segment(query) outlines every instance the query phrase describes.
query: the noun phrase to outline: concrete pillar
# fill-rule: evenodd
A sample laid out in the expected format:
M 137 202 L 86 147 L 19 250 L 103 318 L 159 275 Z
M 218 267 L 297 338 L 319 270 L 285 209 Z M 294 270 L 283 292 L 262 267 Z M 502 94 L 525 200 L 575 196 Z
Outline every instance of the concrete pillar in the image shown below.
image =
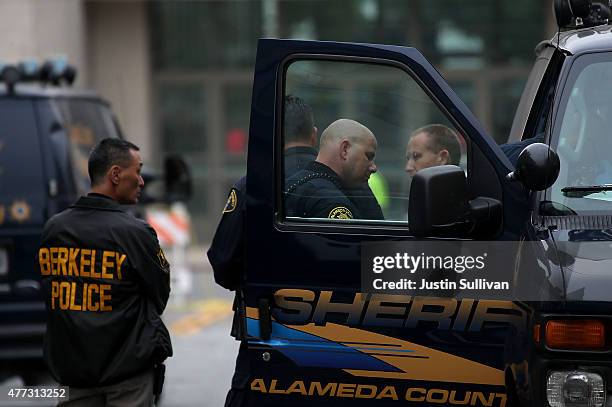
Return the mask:
M 152 139 L 151 111 L 152 107 L 151 73 L 149 51 L 149 37 L 147 19 L 147 2 L 87 1 L 86 6 L 88 37 L 88 51 L 90 84 L 98 93 L 111 102 L 112 107 L 118 118 L 126 138 L 140 146 L 144 161 L 149 165 L 154 158 L 158 164 L 160 160 L 152 149 L 156 146 Z
M 78 71 L 76 86 L 87 84 L 87 70 L 85 50 L 86 43 L 84 6 L 81 0 L 56 0 L 52 1 L 30 0 L 2 0 L 0 4 L 0 36 L 2 43 L 0 50 L 0 63 L 13 63 L 27 59 L 35 59 L 40 62 L 51 57 L 62 56 L 67 58 L 68 62 L 76 67 Z

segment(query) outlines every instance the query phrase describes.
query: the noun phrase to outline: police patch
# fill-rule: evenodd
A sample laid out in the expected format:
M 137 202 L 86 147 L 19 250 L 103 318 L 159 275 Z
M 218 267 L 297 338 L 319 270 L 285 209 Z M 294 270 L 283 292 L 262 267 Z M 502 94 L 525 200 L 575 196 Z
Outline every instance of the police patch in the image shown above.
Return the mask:
M 169 266 L 169 264 L 162 249 L 160 247 L 157 253 L 157 254 L 157 255 L 159 263 L 162 267 L 163 268 L 168 268 Z
M 223 211 L 223 213 L 229 213 L 235 210 L 235 209 L 237 205 L 237 198 L 236 189 L 232 188 L 228 197 L 228 199 L 225 207 Z
M 16 201 L 11 205 L 10 212 L 11 218 L 15 221 L 20 222 L 24 222 L 30 218 L 30 207 L 27 202 L 20 200 L 21 201 Z
M 344 207 L 335 207 L 335 208 L 331 210 L 328 216 L 328 218 L 333 219 L 353 219 L 353 216 L 351 212 L 348 208 Z

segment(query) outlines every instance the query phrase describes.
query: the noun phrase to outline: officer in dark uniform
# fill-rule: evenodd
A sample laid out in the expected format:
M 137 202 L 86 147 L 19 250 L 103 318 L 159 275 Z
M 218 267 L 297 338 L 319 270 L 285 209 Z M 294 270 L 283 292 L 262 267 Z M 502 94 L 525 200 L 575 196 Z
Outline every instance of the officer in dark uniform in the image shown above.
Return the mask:
M 523 149 L 532 144 L 537 143 L 544 143 L 545 141 L 544 133 L 539 133 L 533 137 L 524 140 L 500 145 L 500 147 L 505 154 L 513 165 L 516 166 L 519 156 Z
M 284 109 L 284 156 L 285 180 L 304 168 L 310 163 L 316 160 L 318 152 L 314 147 L 316 145 L 318 129 L 314 126 L 313 115 L 310 107 L 297 97 L 288 94 L 285 98 Z M 350 190 L 345 191 L 364 219 L 383 220 L 384 218 L 381 208 L 368 185 L 365 183 Z M 289 185 L 285 185 L 285 190 Z M 333 171 L 330 175 L 334 176 Z
M 243 271 L 242 267 L 243 262 L 244 215 L 246 196 L 246 175 L 237 181 L 231 189 L 211 246 L 207 254 L 213 269 L 216 282 L 220 285 L 230 290 L 236 290 L 241 284 Z M 284 100 L 284 133 L 285 137 L 284 160 L 285 175 L 291 175 L 302 169 L 310 162 L 315 160 L 317 156 L 316 143 L 318 130 L 315 126 L 311 107 L 298 97 L 287 95 Z
M 367 185 L 368 177 L 377 170 L 374 160 L 377 146 L 376 138 L 368 128 L 355 121 L 347 119 L 339 119 L 326 128 L 321 137 L 320 148 L 316 161 L 310 163 L 301 171 L 288 178 L 285 184 L 285 208 L 288 217 L 346 219 L 366 219 L 367 215 L 351 196 L 353 192 Z
M 169 334 L 160 317 L 169 298 L 170 284 L 169 266 L 159 245 L 155 231 L 145 222 L 125 212 L 121 205 L 137 203 L 144 184 L 141 174 L 142 161 L 136 145 L 120 139 L 104 139 L 92 150 L 88 165 L 92 191 L 65 211 L 52 217 L 45 226 L 37 257 L 46 297 L 47 323 L 44 350 L 45 360 L 54 378 L 63 385 L 69 386 L 69 400 L 59 404 L 69 406 L 152 406 L 163 382 L 163 361 L 173 354 Z
M 315 160 L 317 156 L 317 151 L 315 148 L 317 142 L 318 130 L 314 125 L 313 114 L 311 108 L 298 97 L 287 95 L 284 99 L 284 118 L 283 125 L 284 147 L 284 160 L 285 178 L 304 168 L 310 162 Z
M 245 341 L 246 335 L 242 322 L 240 302 L 242 294 L 240 288 L 242 284 L 244 271 L 244 241 L 246 198 L 246 177 L 242 177 L 231 188 L 225 207 L 210 248 L 207 253 L 210 262 L 213 268 L 215 280 L 218 284 L 230 290 L 236 290 L 234 322 L 232 326 L 232 336 L 242 341 L 237 358 L 235 371 L 232 381 L 231 388 L 227 396 L 225 406 L 240 406 L 246 404 L 246 389 L 249 377 L 248 359 Z M 303 100 L 298 97 L 287 95 L 284 101 L 284 133 L 285 137 L 284 160 L 285 174 L 292 174 L 302 169 L 310 162 L 315 160 L 317 155 L 315 148 L 317 137 L 317 129 L 314 125 L 312 110 Z

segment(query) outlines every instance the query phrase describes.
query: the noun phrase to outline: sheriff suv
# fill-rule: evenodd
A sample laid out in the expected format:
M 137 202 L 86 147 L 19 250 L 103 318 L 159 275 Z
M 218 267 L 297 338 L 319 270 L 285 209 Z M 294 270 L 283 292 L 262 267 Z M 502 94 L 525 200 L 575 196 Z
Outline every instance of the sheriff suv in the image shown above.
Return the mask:
M 537 47 L 537 59 L 519 104 L 508 144 L 498 146 L 436 70 L 416 48 L 370 44 L 264 39 L 259 41 L 252 99 L 247 176 L 244 302 L 240 308 L 251 367 L 247 388 L 254 405 L 331 406 L 341 404 L 389 406 L 395 405 L 609 407 L 612 378 L 612 157 L 612 29 L 608 5 L 587 0 L 554 0 L 559 33 Z M 387 186 L 377 198 L 385 219 L 334 219 L 294 216 L 286 207 L 291 190 L 285 186 L 285 116 L 283 100 L 288 95 L 298 96 L 311 106 L 319 129 L 344 116 L 366 125 L 377 138 L 376 165 Z M 417 247 L 414 242 L 433 245 L 482 243 L 492 256 L 495 247 L 513 247 L 506 281 L 526 291 L 514 291 L 511 298 L 492 298 L 491 289 L 473 297 L 430 291 L 425 295 L 409 295 L 404 291 L 373 292 L 362 280 L 368 247 L 382 251 L 402 244 Z M 405 172 L 407 159 L 417 159 L 406 148 L 409 136 L 434 123 L 456 133 L 461 157 L 455 164 L 424 169 L 409 179 Z M 411 276 L 395 270 L 395 287 Z
M 46 63 L 41 67 L 24 64 L 3 66 L 0 71 L 0 352 L 0 375 L 18 372 L 27 360 L 42 360 L 42 340 L 45 329 L 45 313 L 35 256 L 44 223 L 49 217 L 66 208 L 89 189 L 87 165 L 89 152 L 98 141 L 105 137 L 123 138 L 119 125 L 108 103 L 92 91 L 77 90 L 70 87 L 77 72 L 67 64 Z M 182 200 L 189 194 L 189 175 L 183 161 L 174 157 L 166 160 L 166 190 L 158 198 L 146 197 L 148 201 L 169 199 Z M 153 178 L 145 173 L 145 180 Z

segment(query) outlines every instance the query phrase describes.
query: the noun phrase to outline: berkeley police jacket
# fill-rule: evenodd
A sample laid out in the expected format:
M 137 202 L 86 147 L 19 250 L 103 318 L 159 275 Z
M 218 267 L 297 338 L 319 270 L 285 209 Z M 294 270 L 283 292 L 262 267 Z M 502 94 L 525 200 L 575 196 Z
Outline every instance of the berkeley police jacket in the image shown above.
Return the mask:
M 113 384 L 138 374 L 171 356 L 172 350 L 169 333 L 160 318 L 168 300 L 170 289 L 169 265 L 159 245 L 155 231 L 145 222 L 124 211 L 116 201 L 99 194 L 91 194 L 81 198 L 67 210 L 51 218 L 45 226 L 38 255 L 38 262 L 45 290 L 48 320 L 44 349 L 44 356 L 54 378 L 63 385 L 89 387 Z

